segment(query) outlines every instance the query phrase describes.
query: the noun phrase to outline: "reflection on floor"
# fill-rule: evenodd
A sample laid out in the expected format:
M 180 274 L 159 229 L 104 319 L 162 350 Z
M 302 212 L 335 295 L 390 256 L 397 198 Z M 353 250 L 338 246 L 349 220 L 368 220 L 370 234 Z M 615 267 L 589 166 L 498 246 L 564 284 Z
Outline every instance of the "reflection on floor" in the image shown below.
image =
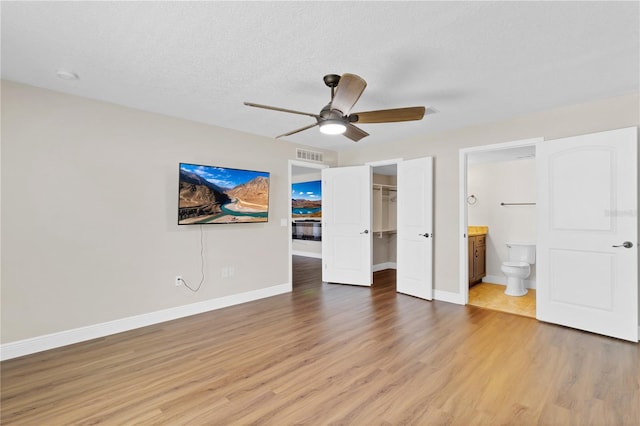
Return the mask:
M 536 308 L 536 290 L 529 289 L 527 295 L 518 297 L 504 295 L 505 286 L 488 283 L 479 283 L 469 289 L 469 305 L 477 306 L 498 311 L 506 312 L 520 315 L 535 318 Z

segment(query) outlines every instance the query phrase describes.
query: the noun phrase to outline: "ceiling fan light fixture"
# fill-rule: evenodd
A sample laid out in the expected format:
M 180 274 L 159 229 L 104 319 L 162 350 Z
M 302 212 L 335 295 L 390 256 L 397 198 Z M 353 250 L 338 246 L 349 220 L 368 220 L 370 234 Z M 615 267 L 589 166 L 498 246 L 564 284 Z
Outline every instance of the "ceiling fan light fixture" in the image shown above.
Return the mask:
M 354 74 L 346 73 L 342 75 L 330 74 L 324 77 L 325 85 L 331 89 L 331 100 L 321 110 L 319 114 L 310 113 L 266 105 L 244 102 L 248 106 L 289 113 L 309 116 L 315 118 L 315 123 L 303 127 L 280 135 L 275 138 L 290 136 L 317 126 L 323 134 L 334 135 L 341 134 L 356 143 L 369 134 L 352 123 L 388 123 L 421 120 L 425 114 L 426 107 L 420 106 L 379 110 L 351 113 L 351 110 L 362 94 L 367 85 L 365 80 Z
M 335 119 L 324 120 L 320 125 L 320 130 L 323 134 L 332 135 L 343 134 L 346 130 L 346 126 L 341 120 Z

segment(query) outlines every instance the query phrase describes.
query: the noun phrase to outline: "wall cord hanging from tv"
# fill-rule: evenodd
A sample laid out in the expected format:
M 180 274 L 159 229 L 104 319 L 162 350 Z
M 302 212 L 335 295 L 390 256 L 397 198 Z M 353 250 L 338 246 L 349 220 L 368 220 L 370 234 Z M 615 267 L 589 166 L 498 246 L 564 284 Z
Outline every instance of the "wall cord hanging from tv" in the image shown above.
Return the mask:
M 201 247 L 200 251 L 201 263 L 201 279 L 199 284 L 193 289 L 183 277 L 181 280 L 185 287 L 194 293 L 199 291 L 202 285 L 205 281 L 204 257 L 203 231 L 203 226 L 201 223 L 200 228 L 200 241 Z

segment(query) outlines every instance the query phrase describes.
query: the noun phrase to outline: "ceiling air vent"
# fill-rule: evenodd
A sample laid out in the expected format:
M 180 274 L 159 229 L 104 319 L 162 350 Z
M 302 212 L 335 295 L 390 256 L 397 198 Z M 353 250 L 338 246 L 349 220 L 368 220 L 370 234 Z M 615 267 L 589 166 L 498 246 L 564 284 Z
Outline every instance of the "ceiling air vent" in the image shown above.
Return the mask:
M 323 160 L 323 153 L 321 152 L 312 151 L 298 148 L 296 150 L 296 159 L 301 160 L 309 161 L 322 162 Z

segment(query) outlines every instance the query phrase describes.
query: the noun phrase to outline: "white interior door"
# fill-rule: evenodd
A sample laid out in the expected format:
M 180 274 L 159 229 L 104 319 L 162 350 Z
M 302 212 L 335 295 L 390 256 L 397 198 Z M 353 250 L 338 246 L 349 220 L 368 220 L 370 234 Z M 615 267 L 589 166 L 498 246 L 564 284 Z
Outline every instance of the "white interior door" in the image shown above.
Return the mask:
M 537 304 L 537 319 L 632 341 L 638 341 L 638 293 L 637 160 L 637 127 L 537 143 L 536 153 L 538 180 Z
M 372 174 L 370 165 L 322 169 L 322 175 L 323 195 L 322 200 L 322 242 L 323 264 L 322 280 L 326 282 L 370 286 L 373 280 L 372 263 L 372 236 L 371 229 L 372 215 L 371 208 L 372 186 Z
M 398 191 L 397 202 L 397 292 L 431 300 L 433 296 L 432 284 L 433 234 L 433 161 L 431 157 L 415 159 L 399 162 L 397 166 L 397 187 Z

